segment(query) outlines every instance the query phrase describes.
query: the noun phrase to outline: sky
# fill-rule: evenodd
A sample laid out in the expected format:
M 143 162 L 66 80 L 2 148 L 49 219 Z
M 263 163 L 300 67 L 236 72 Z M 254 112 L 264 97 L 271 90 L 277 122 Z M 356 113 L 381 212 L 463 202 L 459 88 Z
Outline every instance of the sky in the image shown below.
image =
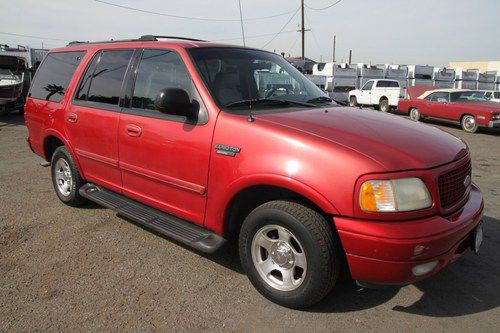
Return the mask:
M 469 61 L 500 60 L 500 0 L 342 0 L 337 4 L 325 10 L 313 10 L 306 7 L 306 28 L 312 30 L 306 33 L 306 56 L 317 61 L 332 61 L 332 36 L 337 35 L 336 61 L 348 61 L 349 50 L 353 50 L 353 63 L 364 63 L 427 64 L 437 66 L 447 65 L 451 61 Z M 190 20 L 146 13 L 113 6 L 94 0 L 18 0 L 14 1 L 0 0 L 0 44 L 15 44 L 51 48 L 63 46 L 73 40 L 98 40 L 134 38 L 147 34 L 182 36 L 242 45 L 238 0 L 105 0 L 106 2 L 169 15 L 214 19 L 220 21 L 202 20 Z M 247 46 L 300 56 L 300 33 L 295 31 L 300 28 L 300 0 L 241 0 Z M 322 8 L 330 5 L 339 0 L 305 0 L 307 7 Z

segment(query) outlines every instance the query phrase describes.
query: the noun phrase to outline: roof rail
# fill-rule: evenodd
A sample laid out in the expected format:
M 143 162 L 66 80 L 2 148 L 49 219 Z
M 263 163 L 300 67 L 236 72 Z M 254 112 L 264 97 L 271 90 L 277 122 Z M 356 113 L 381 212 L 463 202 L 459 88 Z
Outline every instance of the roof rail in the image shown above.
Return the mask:
M 144 35 L 140 37 L 139 40 L 146 41 L 158 41 L 159 38 L 164 39 L 177 39 L 182 40 L 193 41 L 206 42 L 206 40 L 205 40 L 190 38 L 175 36 L 169 36 L 151 35 Z
M 207 42 L 204 40 L 196 39 L 183 37 L 169 36 L 148 35 L 144 35 L 137 39 L 107 40 L 109 41 L 96 41 L 92 42 L 88 41 L 72 41 L 67 44 L 67 46 L 71 46 L 85 44 L 97 44 L 108 43 L 129 42 L 153 41 L 158 41 L 159 38 L 164 39 L 175 39 L 191 41 Z

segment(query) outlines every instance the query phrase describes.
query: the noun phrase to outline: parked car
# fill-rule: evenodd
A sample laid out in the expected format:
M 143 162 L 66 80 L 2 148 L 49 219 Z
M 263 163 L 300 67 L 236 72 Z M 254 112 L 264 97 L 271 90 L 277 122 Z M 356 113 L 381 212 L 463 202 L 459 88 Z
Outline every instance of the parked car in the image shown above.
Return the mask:
M 439 119 L 453 122 L 460 123 L 464 131 L 471 133 L 477 132 L 480 127 L 500 127 L 500 105 L 487 99 L 483 92 L 472 90 L 444 89 L 430 90 L 415 98 L 403 99 L 399 101 L 398 109 L 402 111 L 407 112 L 412 120 L 417 121 L 422 117 Z
M 404 94 L 403 90 L 400 86 L 399 82 L 395 80 L 381 79 L 368 80 L 360 89 L 351 90 L 349 93 L 349 106 L 354 107 L 358 105 L 368 105 L 373 106 L 384 112 L 388 112 L 393 107 L 397 107 L 399 99 L 403 98 Z
M 404 285 L 431 277 L 471 248 L 477 252 L 482 240 L 481 218 L 483 209 L 482 193 L 471 181 L 471 161 L 469 149 L 464 142 L 443 131 L 392 115 L 338 106 L 283 58 L 271 52 L 192 40 L 145 36 L 135 40 L 94 43 L 70 43 L 68 47 L 52 50 L 45 58 L 35 76 L 26 105 L 25 119 L 29 132 L 27 141 L 32 150 L 50 163 L 53 187 L 59 199 L 69 206 L 79 206 L 90 200 L 117 211 L 120 215 L 203 252 L 212 253 L 220 249 L 229 238 L 238 239 L 242 266 L 256 289 L 272 301 L 291 308 L 310 306 L 326 296 L 337 282 L 343 270 L 361 285 L 385 284 Z M 282 75 L 280 80 L 260 80 L 261 73 Z M 75 217 L 75 223 L 86 223 Z

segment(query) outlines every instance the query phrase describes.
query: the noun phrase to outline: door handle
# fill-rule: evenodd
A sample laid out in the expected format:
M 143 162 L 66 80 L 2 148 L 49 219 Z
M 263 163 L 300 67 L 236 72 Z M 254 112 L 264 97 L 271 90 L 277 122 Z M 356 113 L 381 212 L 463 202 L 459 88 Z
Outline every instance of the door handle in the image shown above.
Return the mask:
M 142 131 L 142 130 L 139 126 L 131 124 L 127 124 L 129 125 L 126 125 L 126 133 L 130 136 L 134 137 L 138 137 L 141 135 Z
M 76 123 L 78 119 L 78 117 L 76 113 L 69 113 L 67 119 L 68 122 Z

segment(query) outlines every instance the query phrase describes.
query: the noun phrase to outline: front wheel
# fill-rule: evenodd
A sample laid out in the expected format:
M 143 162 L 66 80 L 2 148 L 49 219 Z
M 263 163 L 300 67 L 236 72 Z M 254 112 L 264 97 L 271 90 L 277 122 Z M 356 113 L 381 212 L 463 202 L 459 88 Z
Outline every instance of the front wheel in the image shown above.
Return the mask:
M 272 301 L 281 305 L 292 308 L 303 308 L 311 305 L 319 301 L 329 293 L 337 281 L 340 272 L 341 258 L 341 248 L 327 222 L 318 212 L 297 203 L 285 201 L 273 201 L 261 205 L 251 212 L 245 220 L 241 229 L 239 239 L 239 248 L 242 265 L 250 281 L 261 294 Z
M 479 127 L 474 116 L 470 115 L 465 115 L 462 117 L 461 124 L 462 128 L 465 132 L 470 133 L 475 133 L 478 131 L 478 127 Z
M 415 121 L 419 121 L 421 117 L 420 113 L 418 109 L 419 108 L 411 108 L 409 114 L 411 120 Z
M 355 96 L 351 96 L 349 100 L 349 106 L 351 107 L 355 107 L 359 104 L 357 104 L 357 100 Z

